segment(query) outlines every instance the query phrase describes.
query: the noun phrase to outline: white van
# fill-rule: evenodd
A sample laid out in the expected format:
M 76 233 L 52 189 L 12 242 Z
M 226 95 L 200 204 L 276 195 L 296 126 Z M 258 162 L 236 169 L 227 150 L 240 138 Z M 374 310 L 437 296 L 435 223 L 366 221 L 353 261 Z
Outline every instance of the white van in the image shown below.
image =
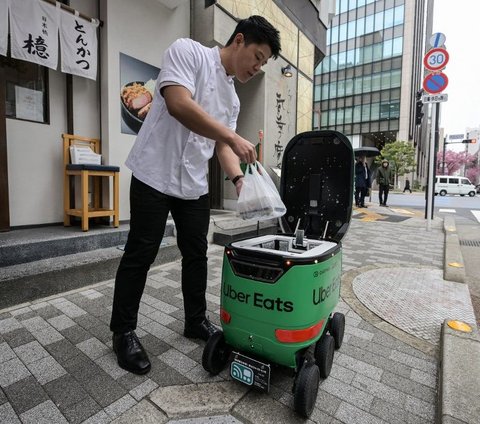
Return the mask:
M 474 185 L 470 182 L 468 178 L 456 176 L 446 176 L 440 175 L 436 176 L 435 195 L 440 194 L 440 196 L 444 196 L 447 194 L 464 196 L 468 194 L 470 197 L 474 197 L 476 194 L 476 189 Z

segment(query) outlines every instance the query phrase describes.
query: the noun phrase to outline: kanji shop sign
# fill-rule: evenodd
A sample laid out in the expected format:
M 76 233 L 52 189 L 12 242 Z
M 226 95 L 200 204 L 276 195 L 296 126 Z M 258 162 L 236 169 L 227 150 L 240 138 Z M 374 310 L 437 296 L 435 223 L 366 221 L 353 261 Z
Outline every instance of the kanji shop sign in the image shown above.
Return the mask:
M 14 58 L 36 63 L 53 69 L 57 69 L 58 59 L 58 31 L 60 15 L 60 8 L 45 2 L 36 0 L 23 0 L 21 1 L 10 1 L 9 6 L 11 45 L 11 56 Z
M 60 28 L 61 58 L 61 68 L 62 72 L 74 74 L 96 80 L 97 70 L 97 41 L 96 30 L 98 23 L 92 23 L 74 15 L 65 13 L 62 17 Z
M 9 12 L 10 22 L 11 50 L 11 57 L 39 64 L 56 70 L 58 65 L 59 37 L 60 32 L 61 64 L 62 72 L 74 74 L 96 80 L 97 71 L 97 28 L 100 22 L 94 19 L 88 20 L 80 17 L 78 12 L 72 14 L 61 9 L 58 2 L 54 5 L 41 0 L 0 0 L 0 55 L 7 55 L 7 7 Z

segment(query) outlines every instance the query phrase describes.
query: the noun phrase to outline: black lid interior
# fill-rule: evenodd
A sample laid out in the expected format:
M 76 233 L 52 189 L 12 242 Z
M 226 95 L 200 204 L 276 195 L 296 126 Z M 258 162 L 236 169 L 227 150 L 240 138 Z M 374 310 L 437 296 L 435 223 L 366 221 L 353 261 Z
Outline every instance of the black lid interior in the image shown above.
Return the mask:
M 301 133 L 295 136 L 287 145 L 283 155 L 280 189 L 280 194 L 288 210 L 283 218 L 283 224 L 286 232 L 293 233 L 300 218 L 299 229 L 305 230 L 305 236 L 312 238 L 329 240 L 337 242 L 341 240 L 348 228 L 352 212 L 354 169 L 354 157 L 351 142 L 342 134 L 336 131 L 322 130 Z

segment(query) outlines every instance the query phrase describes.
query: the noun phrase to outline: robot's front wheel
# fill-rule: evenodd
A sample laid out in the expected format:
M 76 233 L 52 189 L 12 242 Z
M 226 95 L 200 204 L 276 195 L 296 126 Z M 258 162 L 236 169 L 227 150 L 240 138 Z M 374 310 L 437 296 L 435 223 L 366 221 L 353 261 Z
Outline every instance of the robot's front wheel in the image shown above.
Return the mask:
M 345 328 L 345 318 L 344 314 L 336 312 L 333 316 L 330 321 L 329 328 L 330 333 L 333 337 L 335 341 L 335 349 L 339 349 L 341 346 L 343 341 Z
M 313 361 L 305 361 L 296 378 L 294 389 L 294 408 L 297 413 L 305 418 L 309 418 L 313 410 L 317 397 L 320 374 L 318 366 Z
M 211 336 L 208 340 L 205 346 L 202 357 L 202 365 L 204 369 L 208 372 L 213 375 L 217 375 L 222 371 L 226 364 L 229 358 L 230 352 L 230 347 L 226 344 L 223 332 L 222 331 L 218 331 Z
M 324 333 L 321 337 L 317 342 L 315 346 L 314 357 L 319 369 L 321 378 L 327 378 L 329 375 L 332 367 L 335 347 L 335 341 L 334 337 L 328 334 Z

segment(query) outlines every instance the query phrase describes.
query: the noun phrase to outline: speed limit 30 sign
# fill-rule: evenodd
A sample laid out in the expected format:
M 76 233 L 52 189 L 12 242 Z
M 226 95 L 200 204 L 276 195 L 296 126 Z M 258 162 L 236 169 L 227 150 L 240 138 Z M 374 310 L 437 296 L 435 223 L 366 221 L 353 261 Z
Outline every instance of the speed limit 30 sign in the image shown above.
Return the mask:
M 446 49 L 442 48 L 434 48 L 427 52 L 424 58 L 424 64 L 425 68 L 431 71 L 439 71 L 445 68 L 449 60 L 449 55 Z

